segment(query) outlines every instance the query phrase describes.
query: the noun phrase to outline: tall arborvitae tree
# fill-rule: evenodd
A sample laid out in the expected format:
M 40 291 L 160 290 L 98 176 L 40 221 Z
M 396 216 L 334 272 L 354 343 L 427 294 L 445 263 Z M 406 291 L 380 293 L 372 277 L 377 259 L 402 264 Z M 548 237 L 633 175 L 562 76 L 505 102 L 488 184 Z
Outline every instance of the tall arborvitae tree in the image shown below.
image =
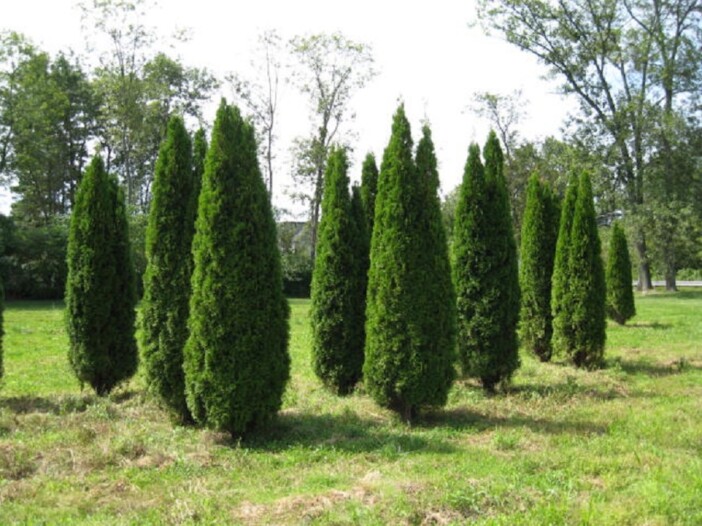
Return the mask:
M 522 224 L 520 277 L 521 299 L 520 324 L 521 339 L 526 348 L 530 350 L 543 362 L 549 361 L 552 354 L 551 340 L 553 332 L 551 306 L 551 289 L 552 277 L 558 231 L 558 218 L 554 195 L 547 184 L 541 182 L 537 175 L 533 174 L 529 180 L 527 189 L 525 210 Z
M 155 169 L 151 206 L 146 234 L 146 255 L 147 263 L 144 279 L 144 295 L 141 311 L 141 339 L 142 355 L 146 368 L 146 378 L 149 385 L 179 421 L 185 423 L 193 421 L 186 403 L 183 364 L 183 348 L 188 336 L 187 325 L 190 296 L 190 284 L 192 273 L 192 255 L 191 250 L 197 202 L 197 192 L 196 174 L 192 166 L 191 140 L 181 118 L 174 115 L 169 121 L 166 138 L 161 146 Z
M 586 172 L 580 178 L 571 234 L 570 251 L 570 280 L 568 284 L 569 300 L 573 306 L 572 315 L 573 347 L 569 351 L 570 358 L 577 367 L 595 368 L 602 365 L 606 335 L 606 313 L 605 309 L 606 295 L 605 277 L 591 185 L 589 176 Z
M 204 177 L 200 194 L 193 247 L 194 267 L 188 328 L 190 332 L 184 353 L 185 384 L 188 407 L 198 424 L 240 435 L 271 418 L 281 406 L 284 388 L 289 377 L 288 330 L 289 308 L 282 291 L 282 279 L 275 224 L 266 189 L 258 165 L 256 144 L 253 127 L 244 120 L 236 107 L 229 107 L 223 99 L 218 110 L 206 159 Z
M 355 289 L 354 312 L 353 316 L 359 321 L 359 337 L 362 343 L 361 350 L 365 349 L 365 323 L 368 274 L 370 263 L 370 236 L 362 198 L 362 187 L 353 184 L 351 195 L 351 215 L 354 239 L 354 252 L 355 256 L 354 274 L 357 284 Z
M 365 386 L 378 404 L 396 410 L 407 421 L 411 421 L 422 406 L 444 406 L 454 375 L 453 294 L 447 268 L 443 269 L 446 275 L 440 275 L 435 259 L 441 258 L 441 252 L 427 254 L 426 246 L 438 247 L 431 237 L 438 229 L 430 222 L 428 185 L 422 180 L 413 160 L 410 126 L 405 116 L 404 107 L 400 105 L 394 117 L 390 142 L 384 153 L 378 184 L 374 229 L 371 244 L 371 263 L 368 285 L 366 335 L 366 359 L 364 365 Z
M 358 260 L 355 225 L 353 221 L 349 191 L 348 165 L 345 150 L 338 148 L 333 148 L 327 161 L 319 236 L 311 287 L 313 342 L 312 354 L 314 371 L 327 387 L 338 394 L 345 395 L 352 391 L 362 374 L 363 350 L 360 346 L 363 342 L 363 318 L 358 316 L 358 289 L 362 286 L 358 281 Z
M 479 148 L 475 145 L 471 146 L 457 206 L 453 248 L 454 254 L 454 281 L 457 289 L 458 325 L 458 350 L 464 374 L 479 378 L 486 390 L 493 391 L 498 383 L 508 380 L 519 365 L 517 330 L 519 311 L 519 288 L 516 249 L 503 169 L 503 156 L 496 135 L 491 131 L 484 150 L 486 164 L 484 170 L 480 163 Z
M 619 324 L 623 325 L 636 314 L 633 291 L 632 270 L 627 241 L 625 233 L 619 222 L 615 222 L 612 228 L 606 271 L 607 313 L 610 318 Z
M 204 173 L 207 150 L 207 142 L 205 130 L 201 128 L 194 134 L 193 143 L 192 166 L 194 174 L 194 184 L 193 193 L 196 197 L 195 213 L 197 214 L 197 203 L 202 183 Z
M 553 351 L 559 355 L 567 355 L 574 344 L 572 326 L 573 306 L 568 295 L 570 290 L 571 272 L 570 258 L 571 250 L 571 234 L 578 192 L 578 177 L 574 173 L 570 178 L 561 210 L 552 281 L 551 309 L 553 318 L 553 334 L 552 343 Z
M 1 278 L 0 281 L 0 380 L 1 382 L 4 372 L 4 358 L 3 347 L 4 325 L 4 290 Z
M 78 189 L 71 219 L 67 252 L 68 272 L 66 294 L 67 325 L 70 342 L 69 361 L 78 379 L 89 384 L 99 396 L 107 395 L 114 387 L 134 374 L 138 364 L 138 352 L 134 335 L 136 292 L 128 232 L 128 226 L 124 198 L 115 178 L 109 176 L 100 157 L 96 156 L 89 166 Z
M 378 184 L 378 170 L 375 157 L 373 153 L 368 153 L 365 158 L 362 166 L 361 183 L 361 195 L 366 217 L 367 230 L 370 238 L 372 234 L 374 222 L 375 210 L 375 206 Z

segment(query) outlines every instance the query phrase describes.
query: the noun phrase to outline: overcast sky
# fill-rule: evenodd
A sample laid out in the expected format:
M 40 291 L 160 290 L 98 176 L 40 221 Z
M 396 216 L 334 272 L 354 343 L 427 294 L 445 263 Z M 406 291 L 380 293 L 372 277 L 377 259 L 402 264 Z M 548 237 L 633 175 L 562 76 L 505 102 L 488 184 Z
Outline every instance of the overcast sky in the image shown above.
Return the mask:
M 362 156 L 373 150 L 379 161 L 389 138 L 392 115 L 400 99 L 404 101 L 415 139 L 418 140 L 420 123 L 425 117 L 431 123 L 439 164 L 443 194 L 449 192 L 460 182 L 469 142 L 484 143 L 490 125 L 471 113 L 468 108 L 475 93 L 486 91 L 506 94 L 516 89 L 523 90 L 527 114 L 519 129 L 524 138 L 535 139 L 557 134 L 572 103 L 556 93 L 557 85 L 542 78 L 546 70 L 530 56 L 496 38 L 484 36 L 481 27 L 469 25 L 475 18 L 474 1 L 442 0 L 419 2 L 396 0 L 360 0 L 348 1 L 324 0 L 257 0 L 250 2 L 211 0 L 162 0 L 161 5 L 145 23 L 156 26 L 159 33 L 167 35 L 177 28 L 190 28 L 191 40 L 176 50 L 186 65 L 210 68 L 218 77 L 230 71 L 246 72 L 251 51 L 260 32 L 275 28 L 285 39 L 300 34 L 340 31 L 349 39 L 371 45 L 379 75 L 357 94 L 352 103 L 357 119 L 347 124 L 347 129 L 356 133 L 355 156 L 350 175 L 352 180 L 358 180 Z M 80 13 L 73 0 L 0 0 L 0 29 L 10 29 L 26 34 L 41 48 L 52 53 L 69 48 L 84 52 L 85 44 L 81 32 Z M 275 190 L 278 206 L 291 207 L 283 192 L 290 186 L 288 145 L 291 138 L 309 131 L 311 126 L 304 103 L 292 88 L 285 88 L 281 98 L 279 154 Z M 7 191 L 0 198 L 0 212 L 8 213 Z M 213 103 L 206 110 L 205 118 L 211 123 L 215 107 Z

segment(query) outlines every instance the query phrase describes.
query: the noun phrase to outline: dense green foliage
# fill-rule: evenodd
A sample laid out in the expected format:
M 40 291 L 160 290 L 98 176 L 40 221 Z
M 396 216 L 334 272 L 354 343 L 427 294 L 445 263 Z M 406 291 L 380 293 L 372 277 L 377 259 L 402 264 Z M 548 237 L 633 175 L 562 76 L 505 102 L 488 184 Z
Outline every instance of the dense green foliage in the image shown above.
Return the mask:
M 519 365 L 517 331 L 519 311 L 519 289 L 517 260 L 507 193 L 502 169 L 503 157 L 496 135 L 491 131 L 484 150 L 485 167 L 481 166 L 479 146 L 471 145 L 456 210 L 453 246 L 453 269 L 457 295 L 458 321 L 458 351 L 464 374 L 479 378 L 486 390 L 492 391 L 498 383 L 509 379 Z
M 4 374 L 4 356 L 3 347 L 4 325 L 4 319 L 3 315 L 4 311 L 4 290 L 2 282 L 2 278 L 0 276 L 0 383 Z
M 236 107 L 229 107 L 223 99 L 218 110 L 206 159 L 193 244 L 194 269 L 189 324 L 190 333 L 184 352 L 184 363 L 187 403 L 196 421 L 209 427 L 240 435 L 271 418 L 280 407 L 285 386 L 289 376 L 288 333 L 289 307 L 283 295 L 280 258 L 276 242 L 276 229 L 268 196 L 258 165 L 253 127 L 244 120 Z
M 378 170 L 376 160 L 373 153 L 368 153 L 364 159 L 362 166 L 361 181 L 361 195 L 363 206 L 365 210 L 367 229 L 370 237 L 373 230 L 375 210 L 375 206 L 378 184 Z
M 372 236 L 367 302 L 365 384 L 368 391 L 379 404 L 399 412 L 406 421 L 410 421 L 422 406 L 444 406 L 454 375 L 454 313 L 453 308 L 454 296 L 450 279 L 446 246 L 440 247 L 440 219 L 439 204 L 435 185 L 433 195 L 428 189 L 434 185 L 433 174 L 419 173 L 413 158 L 411 130 L 402 105 L 394 115 L 390 141 L 384 153 L 378 184 L 374 228 Z M 433 148 L 427 145 L 425 155 Z
M 636 314 L 632 283 L 632 270 L 627 241 L 625 233 L 621 225 L 615 221 L 612 230 L 606 269 L 606 299 L 607 315 L 616 322 L 623 325 Z
M 351 203 L 349 192 L 348 164 L 345 151 L 340 148 L 333 148 L 327 161 L 317 250 L 313 274 L 311 296 L 312 304 L 311 317 L 313 332 L 313 346 L 312 357 L 314 371 L 327 387 L 335 393 L 344 395 L 352 391 L 362 374 L 363 358 L 363 314 L 358 307 L 358 292 L 363 285 L 358 281 L 360 256 L 357 252 L 355 226 L 351 211 Z
M 109 176 L 100 157 L 96 155 L 90 164 L 78 189 L 70 227 L 67 253 L 68 273 L 66 292 L 67 326 L 70 341 L 69 356 L 70 365 L 81 383 L 86 382 L 100 395 L 106 395 L 119 383 L 129 378 L 137 371 L 138 353 L 134 333 L 136 295 L 124 198 L 115 178 Z
M 556 259 L 556 265 L 564 262 L 559 260 L 559 250 L 567 251 L 563 267 L 559 268 L 559 287 L 557 290 L 555 272 L 553 294 L 554 305 L 560 306 L 560 311 L 554 311 L 554 346 L 557 351 L 565 354 L 578 367 L 595 368 L 602 365 L 606 333 L 605 301 L 606 299 L 605 278 L 589 174 L 585 173 L 579 177 L 570 230 L 566 235 L 566 243 L 561 244 L 560 236 L 564 234 L 563 224 L 560 228 Z M 565 215 L 572 205 L 572 188 L 569 188 L 563 211 Z M 568 222 L 562 214 L 562 221 Z
M 365 349 L 365 324 L 368 274 L 370 263 L 370 237 L 362 197 L 362 190 L 360 186 L 354 184 L 351 189 L 351 219 L 353 234 L 353 242 L 355 258 L 354 273 L 356 283 L 353 315 L 360 323 L 361 350 Z
M 520 322 L 520 334 L 523 344 L 543 361 L 549 361 L 552 354 L 551 340 L 553 332 L 551 306 L 551 287 L 556 245 L 558 233 L 558 211 L 555 198 L 548 185 L 540 180 L 538 175 L 534 174 L 529 179 L 526 195 L 526 204 L 522 224 L 520 278 L 521 299 Z
M 562 355 L 573 347 L 572 317 L 574 305 L 570 302 L 569 293 L 571 274 L 570 256 L 571 234 L 575 209 L 578 193 L 578 177 L 574 173 L 570 178 L 561 210 L 552 281 L 551 309 L 553 318 L 553 335 L 552 342 L 553 350 L 558 354 Z
M 197 202 L 195 172 L 192 166 L 191 140 L 181 118 L 174 115 L 169 122 L 166 138 L 161 147 L 155 170 L 151 204 L 146 235 L 146 253 L 147 265 L 144 277 L 144 297 L 142 302 L 140 323 L 141 327 L 140 340 L 147 382 L 178 421 L 187 422 L 192 419 L 186 404 L 183 365 L 183 350 L 188 334 L 187 327 L 192 269 L 192 255 L 191 250 Z

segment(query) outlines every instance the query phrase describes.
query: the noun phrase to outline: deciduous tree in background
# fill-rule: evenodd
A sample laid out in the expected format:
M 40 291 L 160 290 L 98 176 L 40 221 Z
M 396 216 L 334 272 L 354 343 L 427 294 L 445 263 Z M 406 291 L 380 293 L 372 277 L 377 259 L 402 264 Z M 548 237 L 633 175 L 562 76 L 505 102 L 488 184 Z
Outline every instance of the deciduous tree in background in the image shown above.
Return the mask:
M 341 142 L 339 136 L 344 123 L 354 117 L 350 107 L 351 96 L 374 77 L 373 58 L 369 46 L 349 40 L 340 33 L 295 37 L 290 43 L 291 51 L 300 66 L 294 69 L 293 80 L 303 94 L 308 95 L 313 115 L 313 130 L 309 136 L 297 139 L 293 147 L 294 163 L 293 176 L 298 187 L 303 188 L 295 192 L 294 196 L 310 205 L 310 224 L 313 260 L 316 246 L 326 162 L 332 143 Z
M 433 236 L 441 226 L 430 222 L 434 215 L 440 217 L 436 188 L 432 196 L 428 190 L 433 184 L 433 174 L 419 173 L 413 158 L 411 134 L 404 107 L 400 106 L 394 116 L 390 142 L 385 150 L 378 182 L 374 231 L 371 244 L 371 264 L 368 285 L 366 333 L 366 359 L 364 365 L 365 386 L 378 404 L 398 412 L 405 421 L 412 421 L 423 406 L 443 406 L 454 378 L 454 342 L 453 294 L 447 265 L 442 268 L 437 263 L 444 255 Z M 429 212 L 434 204 L 437 214 Z M 427 247 L 437 250 L 429 254 Z M 447 275 L 439 275 L 440 267 Z
M 192 165 L 192 147 L 190 138 L 181 117 L 173 116 L 170 121 L 166 138 L 161 147 L 154 174 L 153 195 L 146 234 L 146 253 L 147 263 L 144 279 L 144 295 L 141 311 L 141 345 L 148 384 L 178 421 L 185 423 L 193 421 L 186 403 L 183 365 L 183 349 L 188 336 L 187 324 L 188 320 L 192 269 L 192 244 L 199 186 L 195 179 L 197 175 Z
M 275 224 L 267 192 L 258 166 L 256 142 L 252 126 L 243 119 L 238 109 L 227 105 L 223 99 L 218 109 L 206 160 L 193 244 L 194 269 L 188 328 L 190 332 L 184 354 L 184 364 L 187 404 L 196 421 L 202 425 L 240 435 L 271 419 L 281 406 L 283 392 L 289 376 L 288 331 L 289 308 L 282 291 L 282 279 Z
M 134 333 L 136 295 L 128 233 L 128 226 L 124 198 L 115 178 L 108 175 L 101 158 L 96 155 L 90 164 L 78 189 L 71 221 L 68 245 L 68 274 L 66 292 L 67 325 L 70 343 L 69 354 L 70 364 L 81 383 L 86 382 L 101 396 L 107 395 L 119 383 L 130 378 L 137 371 L 138 353 Z
M 615 222 L 612 227 L 606 270 L 606 297 L 607 313 L 610 318 L 622 325 L 636 314 L 633 291 L 631 264 L 626 236 L 619 222 Z

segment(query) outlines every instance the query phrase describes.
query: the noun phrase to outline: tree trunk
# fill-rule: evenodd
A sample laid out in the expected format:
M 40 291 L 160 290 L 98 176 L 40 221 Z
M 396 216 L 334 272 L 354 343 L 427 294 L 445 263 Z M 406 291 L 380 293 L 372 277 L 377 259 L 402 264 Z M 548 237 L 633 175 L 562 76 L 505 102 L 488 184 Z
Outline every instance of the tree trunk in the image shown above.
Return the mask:
M 645 292 L 653 290 L 653 286 L 650 273 L 650 265 L 648 260 L 647 245 L 646 247 L 645 237 L 642 232 L 639 240 L 634 244 L 639 258 L 639 268 L 637 290 Z

